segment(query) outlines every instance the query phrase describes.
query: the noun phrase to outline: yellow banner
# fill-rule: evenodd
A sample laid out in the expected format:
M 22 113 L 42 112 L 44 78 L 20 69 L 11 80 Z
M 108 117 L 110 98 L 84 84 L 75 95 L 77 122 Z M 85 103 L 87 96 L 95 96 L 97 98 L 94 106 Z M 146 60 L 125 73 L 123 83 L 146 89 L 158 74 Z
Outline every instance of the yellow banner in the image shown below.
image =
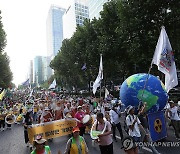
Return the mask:
M 6 92 L 5 88 L 1 93 L 0 96 L 0 100 L 2 100 L 6 93 Z
M 58 137 L 67 135 L 72 133 L 72 128 L 76 126 L 77 124 L 75 119 L 61 119 L 63 120 L 58 120 L 50 122 L 40 124 L 32 125 L 32 126 L 28 128 L 28 134 L 30 142 L 31 143 L 32 143 L 34 139 L 35 139 L 37 135 L 41 135 L 44 139 L 49 139 Z

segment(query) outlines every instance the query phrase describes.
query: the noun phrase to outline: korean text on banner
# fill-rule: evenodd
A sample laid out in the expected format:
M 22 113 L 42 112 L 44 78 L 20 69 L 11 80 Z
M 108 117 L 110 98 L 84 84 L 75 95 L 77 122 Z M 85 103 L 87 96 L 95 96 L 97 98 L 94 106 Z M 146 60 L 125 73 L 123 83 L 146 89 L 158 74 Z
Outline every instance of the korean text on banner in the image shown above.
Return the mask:
M 59 120 L 45 123 L 33 125 L 32 126 L 28 128 L 28 134 L 30 142 L 31 144 L 33 141 L 36 137 L 36 136 L 40 135 L 45 139 L 57 138 L 58 137 L 67 135 L 72 133 L 72 128 L 76 126 L 77 124 L 75 119 L 61 119 L 63 120 Z

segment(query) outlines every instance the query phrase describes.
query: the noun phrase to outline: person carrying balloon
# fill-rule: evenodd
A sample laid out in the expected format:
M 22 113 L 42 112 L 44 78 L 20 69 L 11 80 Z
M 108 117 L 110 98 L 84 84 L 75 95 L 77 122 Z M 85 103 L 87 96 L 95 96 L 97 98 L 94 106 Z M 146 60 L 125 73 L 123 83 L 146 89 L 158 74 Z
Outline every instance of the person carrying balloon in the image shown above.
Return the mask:
M 149 128 L 147 116 L 146 109 L 147 102 L 140 102 L 139 105 L 138 109 L 138 113 L 137 115 L 140 121 L 142 126 L 143 126 L 143 128 L 141 136 L 142 136 L 141 139 L 142 143 L 143 141 L 147 142 L 145 141 L 150 142 L 152 142 L 152 137 L 151 139 Z M 159 153 L 155 147 L 156 146 L 150 146 L 148 147 L 152 150 L 153 154 L 159 154 Z

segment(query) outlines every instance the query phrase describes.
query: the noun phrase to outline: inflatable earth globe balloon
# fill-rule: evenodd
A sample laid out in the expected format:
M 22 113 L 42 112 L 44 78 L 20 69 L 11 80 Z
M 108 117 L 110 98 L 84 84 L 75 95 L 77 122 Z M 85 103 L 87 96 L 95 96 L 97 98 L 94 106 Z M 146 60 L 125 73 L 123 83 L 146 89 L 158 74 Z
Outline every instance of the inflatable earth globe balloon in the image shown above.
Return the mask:
M 163 110 L 166 104 L 168 99 L 168 95 L 166 91 L 163 83 L 156 77 L 152 75 L 143 73 L 138 73 L 140 74 L 135 74 L 129 77 L 125 80 L 121 86 L 120 91 L 120 98 L 122 102 L 126 107 L 130 105 L 137 107 L 138 107 L 140 102 L 146 102 L 146 110 L 145 108 L 146 113 L 152 113 Z M 145 85 L 146 82 L 146 87 Z

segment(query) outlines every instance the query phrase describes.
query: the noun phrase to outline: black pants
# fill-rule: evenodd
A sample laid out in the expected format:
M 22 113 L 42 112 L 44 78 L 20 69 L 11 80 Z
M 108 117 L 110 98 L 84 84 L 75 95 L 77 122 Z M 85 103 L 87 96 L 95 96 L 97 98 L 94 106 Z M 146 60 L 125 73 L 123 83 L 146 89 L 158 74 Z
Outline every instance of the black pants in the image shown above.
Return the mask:
M 3 128 L 5 128 L 5 120 L 0 120 L 0 129 L 2 125 Z
M 7 127 L 10 128 L 11 128 L 11 124 L 7 124 Z
M 116 126 L 118 130 L 122 141 L 123 137 L 123 135 L 121 126 L 120 122 L 117 124 L 112 124 L 113 138 L 116 138 Z
M 26 130 L 24 130 L 24 135 L 25 143 L 27 144 L 29 141 L 28 135 L 28 131 Z
M 109 144 L 111 145 L 107 145 L 105 146 L 99 145 L 99 146 L 101 153 L 102 154 L 113 154 L 113 143 Z
M 82 135 L 86 133 L 85 132 L 86 127 L 79 127 L 80 133 L 79 132 L 80 136 L 84 136 Z
M 175 134 L 176 138 L 180 139 L 180 121 L 176 120 L 171 120 L 171 123 L 175 131 Z

